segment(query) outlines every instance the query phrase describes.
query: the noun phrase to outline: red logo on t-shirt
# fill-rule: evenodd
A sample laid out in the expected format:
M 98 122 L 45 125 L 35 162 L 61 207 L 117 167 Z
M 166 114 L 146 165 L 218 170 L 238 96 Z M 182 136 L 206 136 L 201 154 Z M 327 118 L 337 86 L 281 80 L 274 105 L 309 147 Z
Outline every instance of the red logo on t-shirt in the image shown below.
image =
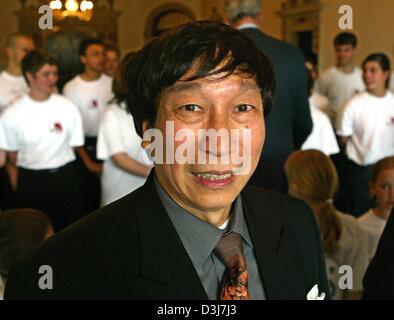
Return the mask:
M 63 130 L 62 124 L 60 122 L 56 122 L 55 124 L 54 122 L 54 125 L 51 131 L 54 132 L 62 132 Z
M 98 107 L 98 103 L 97 100 L 92 100 L 91 108 L 92 107 L 93 108 L 97 108 Z
M 391 119 L 390 124 L 393 125 L 394 125 L 394 117 L 391 117 Z

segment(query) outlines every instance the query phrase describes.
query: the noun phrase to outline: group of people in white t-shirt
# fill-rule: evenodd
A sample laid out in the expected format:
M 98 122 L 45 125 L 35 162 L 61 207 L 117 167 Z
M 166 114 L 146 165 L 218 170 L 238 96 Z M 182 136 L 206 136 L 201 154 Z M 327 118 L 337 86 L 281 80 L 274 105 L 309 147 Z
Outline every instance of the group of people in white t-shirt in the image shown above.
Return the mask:
M 369 55 L 362 64 L 362 70 L 352 64 L 357 42 L 356 36 L 351 33 L 341 33 L 334 40 L 337 64 L 318 77 L 317 64 L 313 56 L 306 58 L 305 64 L 310 76 L 309 88 L 311 113 L 314 126 L 313 131 L 300 150 L 291 155 L 286 164 L 286 171 L 289 182 L 289 192 L 309 204 L 319 220 L 325 249 L 328 274 L 334 299 L 345 299 L 359 297 L 362 290 L 362 279 L 369 262 L 375 254 L 379 240 L 394 204 L 394 76 L 391 72 L 390 60 L 384 53 L 377 53 Z M 344 265 L 351 265 L 354 273 L 354 289 L 350 291 L 342 290 L 338 286 L 340 274 L 337 269 Z
M 314 88 L 310 92 L 310 101 L 312 118 L 314 122 L 314 128 L 311 135 L 302 147 L 303 150 L 316 149 L 332 157 L 339 174 L 339 191 L 336 203 L 340 209 L 356 216 L 361 215 L 373 205 L 369 192 L 370 168 L 380 160 L 394 155 L 394 92 L 390 92 L 391 74 L 391 67 L 389 58 L 384 53 L 377 53 L 369 55 L 362 64 L 362 69 L 355 67 L 353 61 L 358 39 L 351 33 L 345 32 L 339 34 L 334 41 L 336 57 L 336 65 L 317 76 L 317 66 L 309 58 L 305 61 L 311 77 L 315 82 Z M 330 118 L 331 126 L 327 125 Z
M 2 209 L 17 207 L 35 208 L 47 213 L 52 219 L 55 231 L 61 230 L 84 215 L 120 198 L 143 184 L 151 169 L 151 163 L 140 145 L 142 140 L 135 131 L 132 117 L 127 113 L 125 99 L 118 79 L 114 79 L 104 73 L 106 48 L 99 39 L 87 39 L 82 41 L 79 54 L 85 70 L 65 84 L 63 95 L 57 94 L 58 68 L 55 60 L 43 52 L 34 49 L 34 42 L 26 35 L 15 33 L 7 39 L 8 69 L 0 74 L 0 167 L 6 167 L 1 176 L 1 195 L 5 195 L 3 181 L 9 184 L 7 193 L 14 195 L 12 203 L 7 203 L 12 197 L 7 195 L 1 202 Z M 112 62 L 108 64 L 112 77 L 116 68 L 113 55 L 114 49 L 110 49 Z

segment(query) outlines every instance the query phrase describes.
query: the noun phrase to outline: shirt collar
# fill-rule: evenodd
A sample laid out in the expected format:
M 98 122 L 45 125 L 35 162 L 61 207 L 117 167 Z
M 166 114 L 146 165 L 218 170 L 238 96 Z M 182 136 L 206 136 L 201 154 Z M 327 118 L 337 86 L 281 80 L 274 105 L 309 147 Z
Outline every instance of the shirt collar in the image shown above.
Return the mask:
M 180 206 L 171 199 L 163 189 L 155 177 L 155 186 L 158 192 L 160 198 L 183 244 L 193 263 L 201 265 L 211 254 L 220 239 L 224 233 L 232 231 L 241 235 L 246 244 L 253 248 L 243 211 L 241 194 L 239 194 L 234 202 L 233 211 L 227 228 L 223 230 L 216 227 L 206 222 L 201 220 Z
M 240 30 L 250 28 L 259 29 L 259 28 L 256 24 L 252 23 L 245 23 L 243 24 L 237 27 L 239 28 L 236 29 Z

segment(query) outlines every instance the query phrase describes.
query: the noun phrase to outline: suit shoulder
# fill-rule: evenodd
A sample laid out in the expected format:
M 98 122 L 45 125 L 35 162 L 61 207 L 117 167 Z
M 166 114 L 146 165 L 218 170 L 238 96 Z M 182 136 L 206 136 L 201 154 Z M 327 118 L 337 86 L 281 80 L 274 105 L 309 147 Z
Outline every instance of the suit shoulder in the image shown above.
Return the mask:
M 288 53 L 288 54 L 301 56 L 303 55 L 301 50 L 299 48 L 292 44 L 275 38 L 264 34 L 265 37 L 267 42 L 269 43 L 277 49 L 284 53 Z
M 309 220 L 313 217 L 313 213 L 306 203 L 301 200 L 273 191 L 263 189 L 256 187 L 248 186 L 243 190 L 242 197 L 253 206 L 259 208 L 265 208 L 270 210 L 279 216 L 282 221 L 288 221 L 286 222 L 294 221 L 298 222 L 302 219 L 305 220 Z

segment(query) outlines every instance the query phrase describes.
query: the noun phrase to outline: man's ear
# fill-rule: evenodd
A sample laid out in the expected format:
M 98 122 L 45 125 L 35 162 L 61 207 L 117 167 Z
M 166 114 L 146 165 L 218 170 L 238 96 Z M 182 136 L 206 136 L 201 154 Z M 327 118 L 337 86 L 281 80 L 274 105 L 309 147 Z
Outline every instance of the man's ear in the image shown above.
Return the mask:
M 29 83 L 31 83 L 34 79 L 34 75 L 30 72 L 26 72 L 26 77 Z
M 7 47 L 6 50 L 6 54 L 8 59 L 11 60 L 13 55 L 13 49 L 9 47 Z
M 389 80 L 391 75 L 391 72 L 387 70 L 385 72 L 384 70 L 385 80 L 385 81 Z
M 80 57 L 80 61 L 83 62 L 81 63 L 85 65 L 86 63 L 86 57 L 83 55 L 81 55 Z
M 230 21 L 226 15 L 224 15 L 223 19 L 223 23 L 228 25 L 231 26 L 232 25 Z

